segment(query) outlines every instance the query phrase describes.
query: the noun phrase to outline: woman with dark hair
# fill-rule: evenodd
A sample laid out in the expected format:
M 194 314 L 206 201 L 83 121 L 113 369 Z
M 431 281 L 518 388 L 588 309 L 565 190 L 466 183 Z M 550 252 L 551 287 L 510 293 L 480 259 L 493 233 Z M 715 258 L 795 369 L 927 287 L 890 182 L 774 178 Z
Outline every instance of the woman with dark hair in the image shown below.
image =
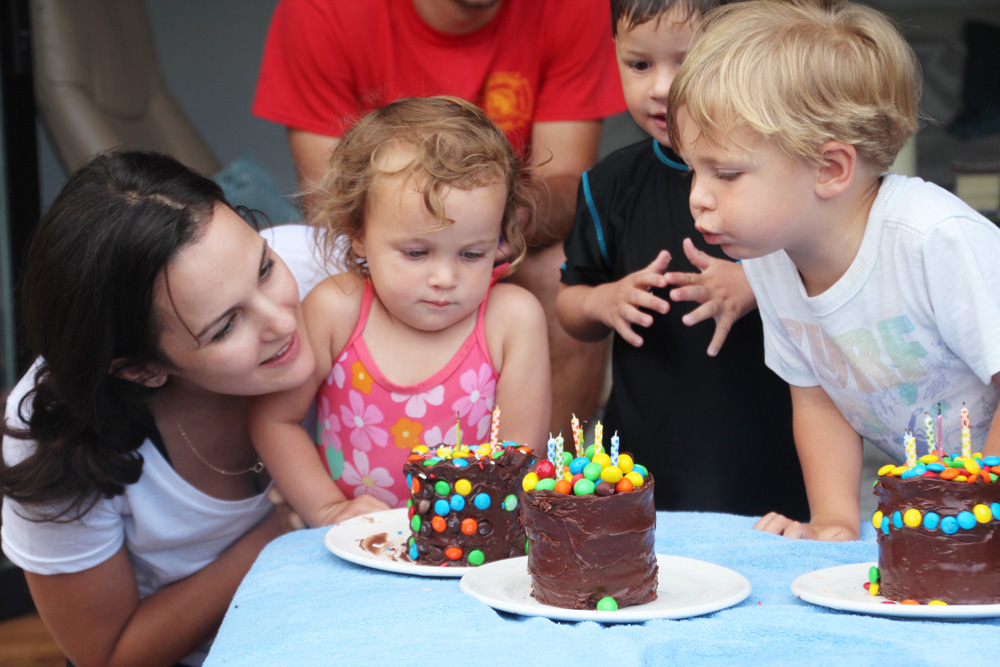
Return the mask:
M 38 611 L 67 657 L 76 664 L 199 664 L 238 584 L 264 545 L 287 529 L 286 517 L 268 501 L 269 476 L 254 452 L 247 430 L 248 396 L 292 388 L 308 378 L 315 364 L 303 327 L 296 281 L 282 261 L 228 203 L 216 183 L 159 154 L 119 151 L 99 155 L 73 175 L 37 227 L 30 246 L 21 292 L 27 340 L 39 357 L 8 398 L 0 469 L 3 550 L 24 571 Z M 384 508 L 367 495 L 342 505 L 338 520 Z

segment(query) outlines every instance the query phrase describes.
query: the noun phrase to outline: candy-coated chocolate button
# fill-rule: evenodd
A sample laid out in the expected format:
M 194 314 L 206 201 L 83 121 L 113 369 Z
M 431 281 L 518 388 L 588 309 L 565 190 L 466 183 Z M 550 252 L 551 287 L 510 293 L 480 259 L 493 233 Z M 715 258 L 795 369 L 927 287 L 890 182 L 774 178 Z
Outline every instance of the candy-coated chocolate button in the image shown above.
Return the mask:
M 530 491 L 534 489 L 539 481 L 538 475 L 534 472 L 528 472 L 522 480 L 522 487 L 524 491 Z
M 481 550 L 475 549 L 468 554 L 467 559 L 470 565 L 474 565 L 476 566 L 480 565 L 484 562 L 485 558 L 484 554 Z
M 905 513 L 903 517 L 903 522 L 910 527 L 917 527 L 921 525 L 922 521 L 922 517 L 920 511 L 914 508 L 910 508 Z
M 468 495 L 471 491 L 471 484 L 468 479 L 463 478 L 456 481 L 455 486 L 455 491 L 462 495 Z
M 614 611 L 618 609 L 618 605 L 616 601 L 613 597 L 607 596 L 598 601 L 596 608 L 599 611 Z

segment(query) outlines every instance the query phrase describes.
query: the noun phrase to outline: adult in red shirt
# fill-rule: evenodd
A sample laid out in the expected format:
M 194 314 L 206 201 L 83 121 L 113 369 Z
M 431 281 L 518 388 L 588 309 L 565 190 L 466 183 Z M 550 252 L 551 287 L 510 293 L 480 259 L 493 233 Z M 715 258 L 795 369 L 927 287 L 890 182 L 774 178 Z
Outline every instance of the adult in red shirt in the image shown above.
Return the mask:
M 512 279 L 538 296 L 548 316 L 553 375 L 553 433 L 569 432 L 569 413 L 588 418 L 596 405 L 606 363 L 606 342 L 584 344 L 567 336 L 556 319 L 555 302 L 563 256 L 562 242 L 572 225 L 580 174 L 596 162 L 602 119 L 625 109 L 611 36 L 608 0 L 284 0 L 276 8 L 268 35 L 253 111 L 258 116 L 285 125 L 303 193 L 308 193 L 325 170 L 330 152 L 347 126 L 364 113 L 401 97 L 447 94 L 477 102 L 505 131 L 516 149 L 524 151 L 551 191 L 551 205 L 543 210 L 537 229 L 528 237 L 532 250 Z

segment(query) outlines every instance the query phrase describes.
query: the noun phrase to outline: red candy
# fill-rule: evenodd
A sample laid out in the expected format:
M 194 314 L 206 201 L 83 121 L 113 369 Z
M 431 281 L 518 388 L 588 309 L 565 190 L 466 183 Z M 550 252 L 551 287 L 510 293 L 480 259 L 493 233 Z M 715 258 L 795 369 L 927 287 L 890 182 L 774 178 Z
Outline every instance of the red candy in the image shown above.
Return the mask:
M 538 463 L 535 471 L 539 479 L 552 478 L 555 476 L 555 469 L 553 463 L 546 459 Z

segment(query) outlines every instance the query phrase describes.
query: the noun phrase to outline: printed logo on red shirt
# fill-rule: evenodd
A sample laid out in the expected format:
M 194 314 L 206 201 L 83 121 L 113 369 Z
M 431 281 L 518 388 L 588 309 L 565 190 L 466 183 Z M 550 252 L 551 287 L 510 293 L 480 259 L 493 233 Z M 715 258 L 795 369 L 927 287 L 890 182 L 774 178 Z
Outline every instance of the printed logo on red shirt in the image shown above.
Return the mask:
M 530 128 L 533 111 L 533 94 L 528 79 L 518 72 L 493 72 L 488 78 L 484 86 L 482 107 L 490 118 L 508 135 L 522 134 L 527 135 Z

